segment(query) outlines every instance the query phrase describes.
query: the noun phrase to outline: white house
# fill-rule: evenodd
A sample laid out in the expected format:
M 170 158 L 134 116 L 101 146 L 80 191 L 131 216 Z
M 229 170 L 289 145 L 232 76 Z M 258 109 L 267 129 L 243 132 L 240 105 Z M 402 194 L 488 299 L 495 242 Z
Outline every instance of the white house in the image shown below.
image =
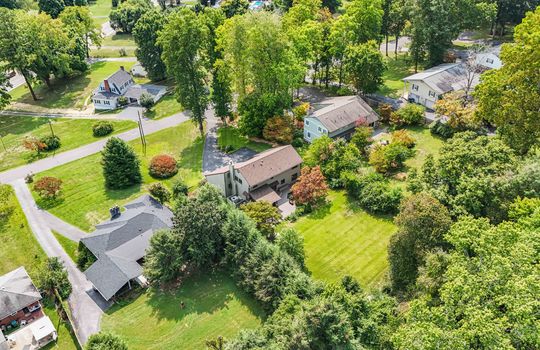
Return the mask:
M 132 76 L 122 65 L 120 69 L 102 81 L 97 89 L 93 92 L 92 100 L 96 110 L 109 110 L 118 108 L 119 106 L 118 98 L 122 96 L 126 97 L 129 104 L 140 104 L 140 97 L 145 93 L 153 97 L 155 103 L 166 93 L 166 88 L 163 86 L 147 84 L 135 84 Z
M 402 79 L 405 83 L 405 97 L 410 100 L 422 105 L 433 110 L 435 102 L 441 98 L 445 93 L 462 90 L 466 89 L 469 82 L 472 88 L 477 85 L 479 81 L 477 76 L 471 76 L 463 65 L 459 63 L 449 63 L 436 66 Z M 474 79 L 469 81 L 471 77 Z
M 304 139 L 308 142 L 312 142 L 323 135 L 327 135 L 332 138 L 336 138 L 341 137 L 347 139 L 351 136 L 355 129 L 359 124 L 363 124 L 373 126 L 378 122 L 379 117 L 374 111 L 363 99 L 358 96 L 344 96 L 340 97 L 333 97 L 325 100 L 320 103 L 313 106 L 313 109 L 304 120 Z
M 497 69 L 501 68 L 503 64 L 501 60 L 497 54 L 493 52 L 484 52 L 486 53 L 481 53 L 477 54 L 475 60 L 476 64 L 480 66 L 484 69 L 486 70 L 493 69 Z
M 265 200 L 273 204 L 277 202 L 281 199 L 280 192 L 294 183 L 299 176 L 302 159 L 296 151 L 291 145 L 287 145 L 268 150 L 260 153 L 247 161 L 219 168 L 214 171 L 203 173 L 208 182 L 218 187 L 226 197 L 235 196 L 239 196 L 246 200 Z

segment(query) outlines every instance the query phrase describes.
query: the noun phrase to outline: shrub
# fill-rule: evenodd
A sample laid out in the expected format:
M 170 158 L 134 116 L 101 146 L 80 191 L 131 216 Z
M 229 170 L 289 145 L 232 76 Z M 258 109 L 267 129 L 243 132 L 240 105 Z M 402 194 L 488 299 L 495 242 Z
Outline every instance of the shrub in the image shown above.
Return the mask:
M 437 121 L 432 122 L 429 126 L 431 134 L 440 136 L 446 139 L 453 137 L 453 136 L 455 132 L 453 128 L 449 125 L 447 123 L 443 123 L 439 120 L 435 120 Z
M 381 122 L 385 123 L 389 123 L 393 112 L 393 107 L 389 104 L 381 104 L 379 107 L 379 113 L 381 120 Z
M 118 97 L 117 101 L 119 106 L 126 106 L 128 104 L 128 100 L 127 97 L 123 96 L 119 96 L 121 97 Z M 124 51 L 125 53 L 125 50 Z
M 124 48 L 120 48 L 119 51 L 119 56 L 122 57 L 126 57 L 127 55 L 127 53 L 125 49 Z
M 59 195 L 61 190 L 62 180 L 54 177 L 43 177 L 37 181 L 34 185 L 34 190 L 43 198 L 50 199 L 55 198 Z
M 178 172 L 177 163 L 175 159 L 169 155 L 164 154 L 153 157 L 150 163 L 149 170 L 150 175 L 156 178 L 169 178 L 173 176 Z
M 294 138 L 291 144 L 293 145 L 291 146 L 298 148 L 303 146 L 304 144 L 304 139 L 302 138 Z
M 293 139 L 294 129 L 293 122 L 290 117 L 282 116 L 276 116 L 269 119 L 266 124 L 263 130 L 263 136 L 266 140 L 279 143 L 286 144 L 290 144 Z
M 411 148 L 415 146 L 415 140 L 410 134 L 407 130 L 401 129 L 403 130 L 397 130 L 393 132 L 392 131 L 391 138 L 392 138 L 391 142 L 394 143 L 399 143 L 403 145 L 408 148 Z
M 139 161 L 137 156 L 131 147 L 122 140 L 113 136 L 107 142 L 105 147 L 102 152 L 102 160 L 103 172 L 106 187 L 113 189 L 121 189 L 140 183 L 142 179 L 139 166 Z
M 172 194 L 173 198 L 177 199 L 181 196 L 187 196 L 188 194 L 189 189 L 187 185 L 181 180 L 178 180 L 173 183 L 172 188 Z
M 344 176 L 344 182 L 347 192 L 358 201 L 359 205 L 365 209 L 375 213 L 386 214 L 392 214 L 397 212 L 400 203 L 403 197 L 402 190 L 390 187 L 388 180 L 381 175 L 376 173 L 371 173 L 361 176 L 350 173 Z
M 147 93 L 143 93 L 140 97 L 139 101 L 141 106 L 149 110 L 153 107 L 155 103 L 154 99 L 151 95 Z
M 391 114 L 391 123 L 398 126 L 405 125 L 415 125 L 419 124 L 423 121 L 425 113 L 425 109 L 423 106 L 411 103 L 404 106 Z
M 106 136 L 107 135 L 111 134 L 114 130 L 113 124 L 111 122 L 107 121 L 99 121 L 92 126 L 93 136 L 98 137 Z
M 355 144 L 359 151 L 361 151 L 364 155 L 366 152 L 366 150 L 369 145 L 371 145 L 372 141 L 372 136 L 373 130 L 371 127 L 365 126 L 360 126 L 355 129 L 355 133 L 353 135 L 351 139 L 351 142 Z
M 85 346 L 85 350 L 101 350 L 105 349 L 110 350 L 128 350 L 128 347 L 124 340 L 115 334 L 102 332 L 91 335 L 88 340 L 87 344 Z
M 295 119 L 299 120 L 303 120 L 304 118 L 307 114 L 309 110 L 310 106 L 310 104 L 306 102 L 305 102 L 293 108 L 292 111 L 295 118 Z
M 46 145 L 46 150 L 49 151 L 55 150 L 59 148 L 61 145 L 61 143 L 59 137 L 55 135 L 49 135 L 49 136 L 42 137 L 40 141 L 44 144 Z
M 87 269 L 97 260 L 96 258 L 90 250 L 80 241 L 79 242 L 78 247 L 78 251 L 77 260 L 76 262 L 81 271 L 85 271 Z
M 154 183 L 149 186 L 149 193 L 161 203 L 164 203 L 169 201 L 171 197 L 171 193 L 170 192 L 164 185 L 158 182 Z
M 369 164 L 373 166 L 377 172 L 384 173 L 401 168 L 405 160 L 414 155 L 414 151 L 408 148 L 404 145 L 400 143 L 391 143 L 385 146 L 378 143 L 371 151 L 369 157 Z
M 120 0 L 112 0 L 112 7 L 117 7 L 118 5 L 118 1 Z

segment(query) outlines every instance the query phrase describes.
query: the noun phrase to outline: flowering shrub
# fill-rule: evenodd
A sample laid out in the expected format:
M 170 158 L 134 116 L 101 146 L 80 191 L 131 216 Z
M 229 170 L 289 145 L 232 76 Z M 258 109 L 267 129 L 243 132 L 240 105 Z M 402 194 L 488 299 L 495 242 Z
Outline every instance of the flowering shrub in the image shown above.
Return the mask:
M 34 190 L 41 196 L 39 197 L 50 199 L 55 198 L 59 195 L 61 190 L 62 180 L 54 177 L 43 177 L 37 181 L 34 185 Z
M 163 154 L 153 157 L 150 163 L 149 170 L 150 175 L 157 178 L 168 178 L 174 176 L 178 172 L 176 160 L 171 156 Z

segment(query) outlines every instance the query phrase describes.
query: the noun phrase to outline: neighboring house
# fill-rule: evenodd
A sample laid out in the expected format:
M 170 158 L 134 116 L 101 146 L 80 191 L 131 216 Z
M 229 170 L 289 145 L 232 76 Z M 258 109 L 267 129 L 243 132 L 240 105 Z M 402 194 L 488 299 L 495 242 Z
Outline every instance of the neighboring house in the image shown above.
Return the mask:
M 147 75 L 147 73 L 143 66 L 139 63 L 136 63 L 131 69 L 131 74 L 136 77 L 146 77 Z
M 486 70 L 493 69 L 498 69 L 502 67 L 502 62 L 498 55 L 494 52 L 486 52 L 484 53 L 480 53 L 476 54 L 475 62 L 478 65 L 482 68 Z
M 151 95 L 156 103 L 165 93 L 167 89 L 163 86 L 147 84 L 135 84 L 133 78 L 129 72 L 128 73 L 122 65 L 120 69 L 102 81 L 99 86 L 94 92 L 92 99 L 96 110 L 106 110 L 115 109 L 119 107 L 118 99 L 122 96 L 126 97 L 128 103 L 133 104 L 140 104 L 140 98 L 143 93 Z
M 343 96 L 341 97 L 335 97 L 327 99 L 318 104 L 314 105 L 312 110 L 304 120 L 304 139 L 310 143 L 314 140 L 324 135 L 327 135 L 332 138 L 342 138 L 349 139 L 357 126 L 361 124 L 375 126 L 379 119 L 378 115 L 374 111 L 363 99 L 358 96 Z
M 145 254 L 153 234 L 160 229 L 172 227 L 172 220 L 173 214 L 170 209 L 164 206 L 148 195 L 144 195 L 126 205 L 125 210 L 102 224 L 96 225 L 96 230 L 80 241 L 90 250 L 97 260 L 84 272 L 87 278 L 98 292 L 102 295 L 105 300 L 109 300 L 124 288 L 131 288 L 131 282 L 135 281 L 142 285 L 146 285 L 146 280 L 143 275 L 143 270 L 142 266 Z
M 24 267 L 20 267 L 0 277 L 0 350 L 10 348 L 14 345 L 21 349 L 38 349 L 57 339 L 57 333 L 49 317 L 45 316 L 42 310 L 41 299 L 41 295 L 31 280 Z M 10 330 L 15 327 L 21 327 L 5 337 L 3 333 Z
M 435 102 L 439 100 L 446 93 L 465 89 L 470 82 L 472 88 L 478 84 L 478 76 L 475 76 L 473 81 L 469 82 L 468 80 L 471 76 L 465 67 L 459 63 L 446 63 L 426 70 L 402 79 L 405 83 L 406 98 L 416 103 L 423 105 L 429 109 L 433 109 Z
M 208 182 L 218 187 L 226 197 L 236 196 L 241 197 L 245 200 L 265 200 L 273 204 L 281 200 L 280 191 L 287 189 L 294 183 L 300 174 L 300 170 L 302 159 L 296 151 L 291 145 L 286 145 L 268 150 L 258 154 L 249 160 L 220 168 L 214 171 L 205 173 L 204 175 Z

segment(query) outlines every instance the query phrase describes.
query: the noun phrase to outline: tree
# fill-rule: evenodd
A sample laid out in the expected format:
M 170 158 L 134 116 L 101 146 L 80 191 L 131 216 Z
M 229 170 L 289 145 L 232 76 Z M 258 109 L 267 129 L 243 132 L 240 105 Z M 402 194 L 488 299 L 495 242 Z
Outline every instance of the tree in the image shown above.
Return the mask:
M 378 173 L 387 173 L 401 168 L 406 160 L 414 155 L 414 150 L 408 148 L 407 146 L 400 142 L 393 142 L 387 145 L 377 144 L 371 149 L 369 156 L 369 164 L 373 166 Z
M 269 202 L 265 201 L 256 201 L 254 202 L 250 202 L 241 206 L 241 210 L 245 212 L 247 216 L 251 218 L 256 224 L 257 229 L 270 240 L 274 240 L 275 236 L 275 229 L 277 225 L 281 222 L 281 215 L 278 209 Z
M 149 191 L 150 195 L 157 199 L 162 204 L 169 201 L 171 197 L 171 193 L 170 192 L 162 183 L 157 182 L 152 184 L 149 187 Z
M 43 12 L 49 15 L 53 18 L 57 18 L 62 11 L 63 11 L 65 7 L 64 0 L 38 0 L 38 4 L 40 12 Z
M 399 215 L 394 219 L 399 231 L 392 239 L 388 248 L 390 268 L 390 278 L 394 292 L 406 292 L 416 281 L 419 267 L 423 265 L 428 252 L 437 248 L 448 248 L 448 244 L 444 240 L 443 236 L 449 231 L 452 222 L 449 211 L 436 199 L 425 193 L 418 193 L 407 198 L 401 203 Z
M 470 130 L 477 130 L 481 127 L 479 121 L 475 116 L 475 112 L 476 106 L 465 99 L 465 96 L 459 92 L 452 92 L 444 95 L 442 99 L 438 100 L 435 104 L 434 108 L 438 116 L 447 118 L 447 123 L 452 129 L 455 132 Z
M 164 13 L 156 10 L 146 12 L 142 15 L 133 28 L 133 37 L 137 46 L 135 53 L 138 60 L 145 69 L 148 74 L 149 79 L 153 81 L 159 81 L 166 78 L 166 67 L 162 59 L 162 47 L 157 43 L 159 30 L 162 30 L 166 22 L 166 17 Z
M 112 10 L 109 15 L 111 27 L 117 30 L 119 30 L 125 33 L 131 33 L 139 19 L 148 11 L 152 10 L 153 6 L 149 0 L 126 0 L 119 5 L 118 8 Z
M 249 7 L 249 2 L 246 0 L 226 0 L 221 3 L 221 8 L 225 14 L 227 18 L 230 18 L 237 15 L 242 15 L 247 12 L 247 11 Z
M 144 268 L 144 274 L 148 279 L 151 284 L 158 284 L 168 283 L 172 281 L 180 275 L 183 266 L 185 262 L 181 253 L 181 238 L 170 230 L 159 230 L 152 235 L 149 247 L 146 253 Z
M 359 126 L 355 128 L 355 131 L 350 141 L 352 143 L 364 154 L 366 154 L 368 148 L 372 143 L 373 128 L 366 126 Z
M 0 111 L 5 108 L 9 104 L 11 100 L 11 96 L 7 93 L 7 88 L 11 86 L 8 79 L 7 78 L 4 74 L 0 74 Z M 5 71 L 1 66 L 0 67 L 0 71 Z
M 399 204 L 403 197 L 401 189 L 390 187 L 388 180 L 378 173 L 370 172 L 363 174 L 358 174 L 349 172 L 342 175 L 342 179 L 345 188 L 350 196 L 358 201 L 359 205 L 370 212 L 382 214 L 394 214 L 398 209 Z
M 285 144 L 289 144 L 292 142 L 294 134 L 294 126 L 292 118 L 288 116 L 276 116 L 269 119 L 268 120 L 263 130 L 263 136 L 266 140 L 274 142 Z
M 70 29 L 73 37 L 76 37 L 79 41 L 83 42 L 87 59 L 89 56 L 89 49 L 91 44 L 99 47 L 101 44 L 101 31 L 94 21 L 88 8 L 89 7 L 75 6 L 69 6 L 63 11 L 61 13 L 59 17 L 66 27 Z
M 58 179 L 59 178 L 45 176 L 36 181 L 33 187 L 36 192 L 43 198 L 49 199 L 53 199 L 59 196 L 61 190 L 62 180 Z
M 148 93 L 145 92 L 140 96 L 139 101 L 140 105 L 146 109 L 148 111 L 152 110 L 151 109 L 155 104 L 154 97 Z
M 425 107 L 413 103 L 409 103 L 404 106 L 391 114 L 390 121 L 392 124 L 400 126 L 405 125 L 417 125 L 421 123 L 424 119 L 425 115 Z
M 40 268 L 37 280 L 37 284 L 38 288 L 45 291 L 45 292 L 54 299 L 57 291 L 62 299 L 67 299 L 71 293 L 72 289 L 71 283 L 69 282 L 68 273 L 62 261 L 57 257 L 49 257 Z
M 112 189 L 122 189 L 140 183 L 142 179 L 139 166 L 140 163 L 138 158 L 133 149 L 122 140 L 113 136 L 107 142 L 101 153 L 102 155 L 102 159 L 101 163 L 103 167 L 103 172 L 106 187 Z
M 85 346 L 85 350 L 128 350 L 128 347 L 124 340 L 117 335 L 112 333 L 104 332 L 100 332 L 90 336 Z
M 302 168 L 300 177 L 299 177 L 297 182 L 292 186 L 292 194 L 295 201 L 301 205 L 314 206 L 324 201 L 328 193 L 328 187 L 324 177 L 319 166 L 313 167 L 306 167 L 308 166 Z
M 540 127 L 536 121 L 540 108 L 540 93 L 531 93 L 538 90 L 538 81 L 540 81 L 540 74 L 537 68 L 540 64 L 540 56 L 538 52 L 540 25 L 540 8 L 533 12 L 529 13 L 520 25 L 515 28 L 514 43 L 503 44 L 501 58 L 504 64 L 501 69 L 493 70 L 487 72 L 481 76 L 481 83 L 476 87 L 474 95 L 478 102 L 477 117 L 497 125 L 498 132 L 507 144 L 521 154 L 525 154 L 533 147 L 537 145 L 540 134 Z
M 305 268 L 305 263 L 304 240 L 302 236 L 292 228 L 287 228 L 281 231 L 280 231 L 277 237 L 277 244 L 280 248 L 283 251 L 290 255 L 298 264 L 301 268 Z
M 365 94 L 376 92 L 383 83 L 383 74 L 386 68 L 383 57 L 377 44 L 374 40 L 369 42 L 348 47 L 346 51 L 346 69 L 349 79 L 358 92 Z
M 205 80 L 206 75 L 205 62 L 203 61 L 206 44 L 208 37 L 207 31 L 195 13 L 189 9 L 185 8 L 170 15 L 169 20 L 160 33 L 158 40 L 163 49 L 162 57 L 167 67 L 167 70 L 177 83 L 175 90 L 178 101 L 185 107 L 191 110 L 191 119 L 198 124 L 201 136 L 205 135 L 203 125 L 205 117 L 205 113 L 208 103 L 209 88 Z
M 36 152 L 37 156 L 39 156 L 41 152 L 47 150 L 47 146 L 42 140 L 37 138 L 33 136 L 29 136 L 24 138 L 22 143 L 23 147 L 29 150 L 34 151 Z

